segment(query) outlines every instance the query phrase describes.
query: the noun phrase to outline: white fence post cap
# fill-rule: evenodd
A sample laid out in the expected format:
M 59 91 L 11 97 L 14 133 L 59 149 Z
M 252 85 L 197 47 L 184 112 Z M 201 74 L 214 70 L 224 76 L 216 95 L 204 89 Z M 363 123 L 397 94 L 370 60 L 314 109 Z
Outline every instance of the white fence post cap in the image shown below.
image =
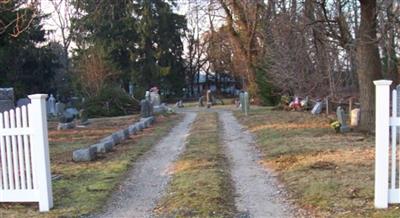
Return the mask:
M 31 99 L 45 99 L 49 96 L 46 94 L 34 94 L 33 95 L 29 95 L 27 96 Z
M 378 86 L 391 85 L 392 83 L 392 81 L 390 80 L 375 80 L 374 83 L 377 87 Z

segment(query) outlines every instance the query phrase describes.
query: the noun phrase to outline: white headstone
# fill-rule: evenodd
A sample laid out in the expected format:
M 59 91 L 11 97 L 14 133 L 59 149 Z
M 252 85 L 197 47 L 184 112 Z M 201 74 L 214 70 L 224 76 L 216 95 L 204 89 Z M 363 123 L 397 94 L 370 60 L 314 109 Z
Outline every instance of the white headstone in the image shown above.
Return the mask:
M 320 114 L 322 110 L 322 102 L 317 102 L 314 106 L 312 110 L 311 111 L 311 112 L 313 115 Z
M 49 113 L 55 116 L 57 115 L 55 106 L 56 102 L 56 100 L 52 94 L 51 94 L 49 98 L 47 104 L 48 102 L 49 108 Z
M 360 118 L 360 109 L 358 108 L 354 109 L 351 112 L 351 126 L 358 126 Z
M 158 93 L 154 92 L 150 92 L 150 102 L 151 102 L 153 106 L 159 106 L 161 104 L 160 95 Z

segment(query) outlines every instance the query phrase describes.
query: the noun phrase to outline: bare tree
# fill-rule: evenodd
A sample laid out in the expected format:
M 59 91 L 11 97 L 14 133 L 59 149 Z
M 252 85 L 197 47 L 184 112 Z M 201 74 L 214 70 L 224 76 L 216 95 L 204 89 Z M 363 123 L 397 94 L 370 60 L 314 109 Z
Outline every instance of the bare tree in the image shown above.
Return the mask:
M 71 4 L 71 0 L 50 0 L 51 5 L 52 5 L 54 10 L 53 15 L 51 18 L 53 22 L 54 23 L 61 34 L 61 43 L 63 47 L 65 60 L 65 65 L 67 69 L 68 67 L 68 51 L 72 41 L 72 36 L 71 32 L 72 30 L 71 24 L 71 20 L 74 14 L 74 10 L 77 10 Z
M 10 20 L 2 20 L 0 17 L 0 35 L 5 33 L 11 29 L 9 35 L 13 37 L 17 37 L 29 28 L 35 18 L 40 14 L 38 9 L 40 5 L 40 0 L 33 0 L 21 1 L 15 2 L 11 0 L 0 0 L 0 14 L 9 13 L 13 13 L 16 15 Z

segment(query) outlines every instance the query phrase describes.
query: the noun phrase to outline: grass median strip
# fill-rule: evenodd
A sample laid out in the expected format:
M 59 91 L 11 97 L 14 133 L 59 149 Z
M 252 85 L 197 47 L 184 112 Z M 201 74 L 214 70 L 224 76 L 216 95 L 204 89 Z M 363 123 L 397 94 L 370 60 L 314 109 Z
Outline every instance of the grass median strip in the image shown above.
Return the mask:
M 217 113 L 199 113 L 196 120 L 193 124 L 187 142 L 186 149 L 170 170 L 172 178 L 166 194 L 160 201 L 156 209 L 157 214 L 163 217 L 233 217 L 235 210 L 232 187 L 228 168 L 219 137 L 218 130 L 219 126 Z
M 71 156 L 72 151 L 77 148 L 86 146 L 93 143 L 103 137 L 123 127 L 132 123 L 136 118 L 127 117 L 98 119 L 98 126 L 95 122 L 87 128 L 80 130 L 65 131 L 61 132 L 50 129 L 49 136 L 52 174 L 58 178 L 53 181 L 54 208 L 47 213 L 39 213 L 37 209 L 37 204 L 0 204 L 0 217 L 80 217 L 98 211 L 106 202 L 112 191 L 118 188 L 119 182 L 123 179 L 125 174 L 138 157 L 147 151 L 163 137 L 168 134 L 169 130 L 181 120 L 181 115 L 159 115 L 156 124 L 145 130 L 137 135 L 133 135 L 128 139 L 115 147 L 115 150 L 101 157 L 95 161 L 86 163 L 82 162 L 78 163 L 73 162 Z
M 268 108 L 253 109 L 247 117 L 239 112 L 234 113 L 241 123 L 247 126 L 249 130 L 257 136 L 257 144 L 264 153 L 263 162 L 266 166 L 275 170 L 279 173 L 281 180 L 300 206 L 310 209 L 318 216 L 325 217 L 400 217 L 400 209 L 394 206 L 387 210 L 376 210 L 373 205 L 374 177 L 374 140 L 372 136 L 355 132 L 344 134 L 337 134 L 330 128 L 328 119 L 323 116 L 313 116 L 309 113 L 297 112 L 274 111 Z

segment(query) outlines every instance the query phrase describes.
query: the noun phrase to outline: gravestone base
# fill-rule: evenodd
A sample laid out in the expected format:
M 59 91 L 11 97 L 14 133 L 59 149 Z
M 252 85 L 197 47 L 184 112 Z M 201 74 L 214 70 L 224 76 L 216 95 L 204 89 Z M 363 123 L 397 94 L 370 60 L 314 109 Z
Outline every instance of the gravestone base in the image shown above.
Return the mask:
M 341 126 L 340 128 L 340 132 L 343 133 L 351 132 L 349 131 L 351 130 L 349 126 Z
M 67 123 L 59 123 L 57 129 L 58 130 L 62 130 L 71 129 L 75 128 L 75 123 L 73 122 L 69 122 Z

